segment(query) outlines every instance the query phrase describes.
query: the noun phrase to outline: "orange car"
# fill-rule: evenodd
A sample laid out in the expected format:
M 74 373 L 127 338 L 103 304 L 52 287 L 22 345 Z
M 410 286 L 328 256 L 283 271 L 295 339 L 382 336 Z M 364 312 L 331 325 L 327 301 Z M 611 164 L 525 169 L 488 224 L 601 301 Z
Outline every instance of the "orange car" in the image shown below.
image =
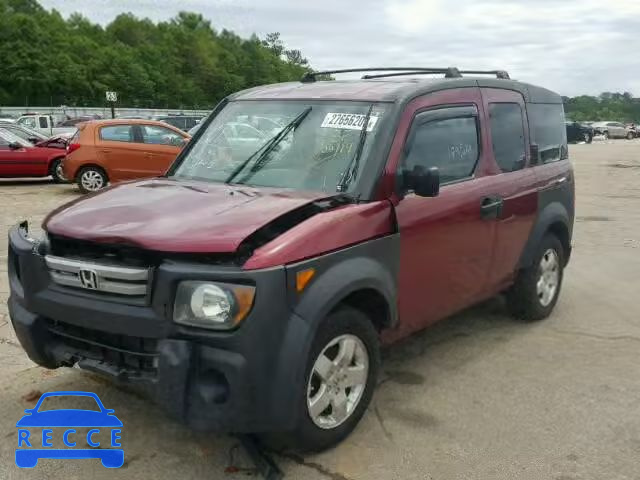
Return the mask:
M 63 163 L 64 176 L 70 181 L 77 183 L 81 191 L 85 193 L 98 191 L 111 183 L 128 180 L 161 175 L 166 171 L 190 137 L 188 134 L 166 123 L 149 120 L 116 119 L 91 121 L 79 124 L 76 134 L 69 140 L 66 157 Z

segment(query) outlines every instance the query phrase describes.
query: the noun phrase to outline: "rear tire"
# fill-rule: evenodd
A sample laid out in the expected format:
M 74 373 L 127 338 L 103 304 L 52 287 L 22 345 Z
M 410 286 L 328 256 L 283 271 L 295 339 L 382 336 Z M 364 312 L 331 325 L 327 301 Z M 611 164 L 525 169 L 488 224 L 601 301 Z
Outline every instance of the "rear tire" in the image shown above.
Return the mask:
M 81 192 L 84 193 L 94 193 L 106 187 L 108 183 L 108 179 L 105 172 L 101 168 L 93 166 L 89 166 L 81 169 L 78 174 L 76 181 Z
M 314 452 L 324 450 L 337 444 L 352 432 L 364 414 L 373 394 L 380 365 L 380 359 L 378 335 L 370 319 L 360 311 L 349 307 L 342 307 L 330 314 L 319 327 L 312 345 L 309 357 L 306 361 L 306 368 L 304 384 L 298 386 L 297 396 L 301 413 L 296 428 L 291 432 L 260 435 L 261 441 L 274 450 L 293 449 L 300 452 Z M 348 351 L 353 347 L 352 358 L 348 358 Z M 354 381 L 354 386 L 344 386 Z M 339 358 L 346 358 L 343 363 Z
M 592 143 L 593 139 L 593 135 L 589 134 L 590 133 L 585 133 L 584 136 L 585 142 L 588 144 Z
M 62 171 L 62 164 L 63 158 L 61 157 L 53 160 L 49 168 L 49 174 L 53 179 L 54 183 L 62 183 L 66 181 L 66 180 Z
M 507 305 L 510 312 L 516 318 L 528 321 L 541 320 L 549 316 L 556 304 L 562 285 L 564 262 L 564 250 L 560 241 L 555 235 L 548 233 L 543 237 L 531 267 L 521 269 L 514 284 L 507 293 Z
M 603 131 L 603 136 L 605 140 L 607 140 L 611 137 L 609 137 L 609 134 L 606 130 L 604 133 Z

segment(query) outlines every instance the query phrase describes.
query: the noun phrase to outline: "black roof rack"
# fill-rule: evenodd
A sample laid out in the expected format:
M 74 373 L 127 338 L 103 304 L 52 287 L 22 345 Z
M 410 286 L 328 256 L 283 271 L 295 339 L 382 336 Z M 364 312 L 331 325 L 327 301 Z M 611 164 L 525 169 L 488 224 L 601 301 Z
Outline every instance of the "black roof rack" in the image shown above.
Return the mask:
M 302 77 L 301 82 L 305 83 L 309 83 L 317 81 L 316 77 L 342 73 L 371 72 L 395 72 L 393 73 L 371 75 L 364 75 L 362 79 L 371 79 L 400 76 L 429 74 L 444 74 L 445 78 L 462 78 L 462 74 L 481 75 L 494 75 L 499 79 L 510 79 L 508 72 L 501 70 L 492 70 L 488 71 L 476 70 L 460 70 L 456 67 L 440 68 L 418 67 L 384 67 L 380 68 L 364 68 L 346 69 L 309 72 Z

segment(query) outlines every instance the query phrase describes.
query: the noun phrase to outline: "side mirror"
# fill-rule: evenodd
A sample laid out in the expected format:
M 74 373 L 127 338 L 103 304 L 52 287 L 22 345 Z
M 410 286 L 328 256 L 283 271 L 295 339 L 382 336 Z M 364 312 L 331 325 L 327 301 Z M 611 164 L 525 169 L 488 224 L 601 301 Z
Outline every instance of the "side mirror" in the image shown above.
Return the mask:
M 8 145 L 11 150 L 18 150 L 22 148 L 22 146 L 20 143 L 16 142 L 12 142 Z
M 31 143 L 35 145 L 39 143 L 40 143 L 41 139 L 40 139 L 36 137 L 29 137 L 28 140 Z
M 405 172 L 405 184 L 408 189 L 412 189 L 416 195 L 423 197 L 436 197 L 439 193 L 440 182 L 439 169 L 436 167 L 431 167 L 427 169 L 417 164 L 411 172 Z

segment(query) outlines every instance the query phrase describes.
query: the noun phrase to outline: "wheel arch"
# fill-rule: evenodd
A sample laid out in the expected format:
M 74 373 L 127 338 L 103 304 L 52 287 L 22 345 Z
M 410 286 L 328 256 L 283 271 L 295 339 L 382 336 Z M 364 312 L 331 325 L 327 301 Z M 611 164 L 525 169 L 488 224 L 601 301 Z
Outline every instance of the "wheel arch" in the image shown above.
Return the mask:
M 568 263 L 571 252 L 571 241 L 573 220 L 573 216 L 569 214 L 567 209 L 561 202 L 554 202 L 547 205 L 539 215 L 530 234 L 519 261 L 518 268 L 525 268 L 529 266 L 533 263 L 536 251 L 542 239 L 547 233 L 551 233 L 557 236 L 562 244 L 564 251 L 564 264 Z
M 54 155 L 50 158 L 49 159 L 47 165 L 47 169 L 49 172 L 51 168 L 54 163 L 58 160 L 64 160 L 65 156 L 64 154 L 59 154 L 61 155 Z
M 80 180 L 78 178 L 80 174 L 85 168 L 92 167 L 98 169 L 104 173 L 105 177 L 109 180 L 109 176 L 105 168 L 99 164 L 95 162 L 90 162 L 92 163 L 86 163 L 79 166 L 76 171 L 74 175 L 74 179 L 76 182 Z
M 341 306 L 346 305 L 358 309 L 368 316 L 378 331 L 392 327 L 397 323 L 396 280 L 395 269 L 391 269 L 385 264 L 386 262 L 375 257 L 357 257 L 337 262 L 320 272 L 294 306 L 294 311 L 311 323 L 314 328 L 330 313 Z

